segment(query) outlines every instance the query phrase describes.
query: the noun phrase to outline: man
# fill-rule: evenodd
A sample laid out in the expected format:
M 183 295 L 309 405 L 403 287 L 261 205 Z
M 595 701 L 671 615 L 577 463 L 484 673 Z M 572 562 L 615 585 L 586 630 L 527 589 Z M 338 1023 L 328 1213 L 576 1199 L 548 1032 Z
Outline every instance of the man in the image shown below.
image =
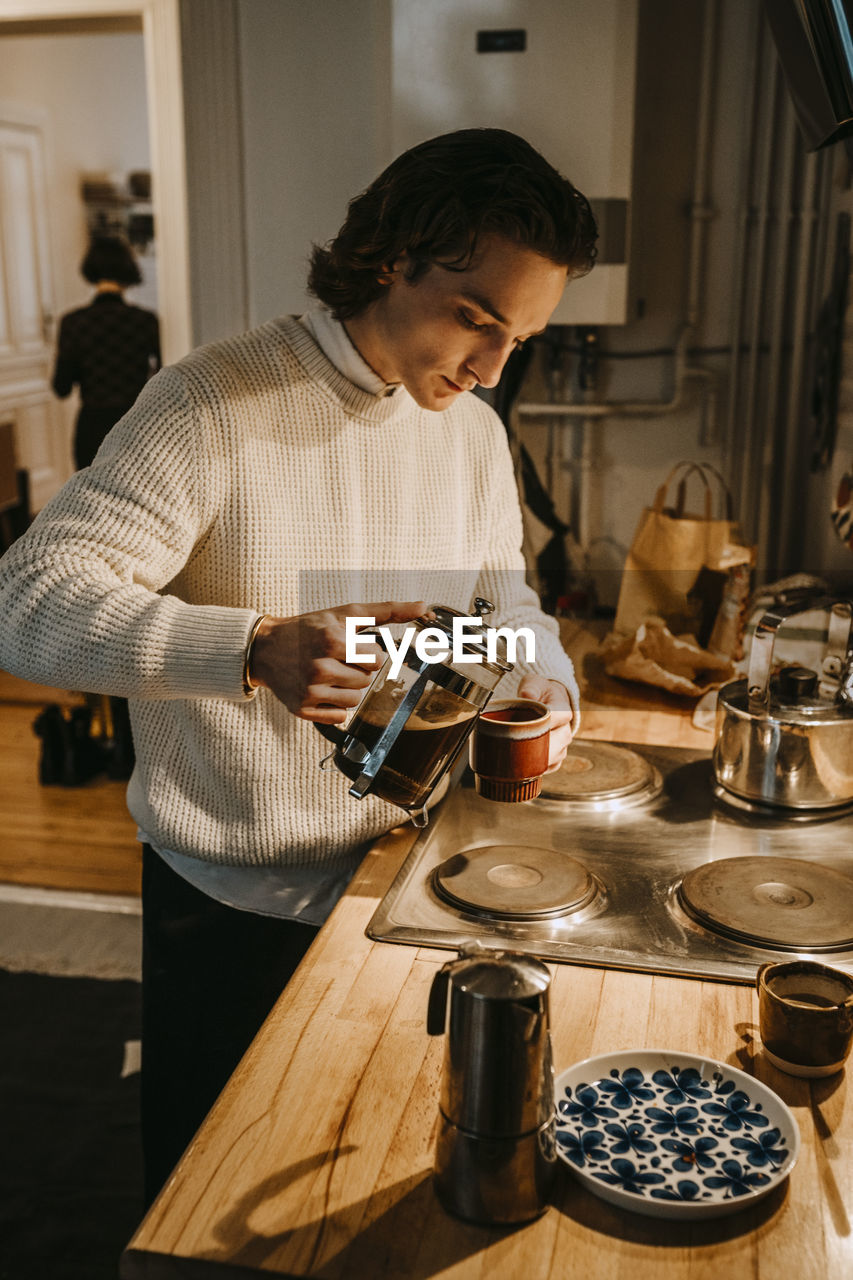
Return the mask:
M 496 602 L 500 625 L 537 629 L 536 663 L 519 663 L 513 678 L 520 694 L 547 702 L 553 715 L 551 765 L 559 765 L 578 719 L 577 686 L 556 629 L 525 584 L 517 493 L 503 425 L 472 388 L 494 386 L 512 349 L 545 327 L 568 279 L 591 269 L 596 229 L 586 199 L 523 140 L 501 130 L 465 130 L 424 143 L 399 157 L 352 205 L 333 244 L 314 252 L 308 286 L 324 306 L 199 350 L 154 377 L 85 471 L 72 478 L 0 564 L 0 663 L 31 679 L 129 697 L 137 758 L 127 800 L 143 841 L 143 1135 L 148 1195 L 155 1193 L 266 1015 L 371 841 L 401 821 L 401 811 L 374 797 L 353 800 L 341 775 L 318 770 L 326 745 L 311 723 L 342 723 L 370 681 L 370 665 L 346 662 L 346 616 L 406 623 L 434 602 L 468 612 L 475 594 Z

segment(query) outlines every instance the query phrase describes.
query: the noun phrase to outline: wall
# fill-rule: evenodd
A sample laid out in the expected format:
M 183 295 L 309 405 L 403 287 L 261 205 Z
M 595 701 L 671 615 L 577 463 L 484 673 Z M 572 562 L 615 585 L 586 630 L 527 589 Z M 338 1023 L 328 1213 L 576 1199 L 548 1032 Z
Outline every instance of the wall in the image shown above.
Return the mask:
M 245 254 L 244 305 L 230 319 L 197 317 L 197 341 L 305 306 L 304 280 L 311 243 L 333 235 L 344 215 L 346 199 L 364 186 L 391 157 L 390 80 L 391 0 L 235 0 L 234 93 L 239 103 L 238 156 Z M 683 456 L 710 461 L 738 480 L 741 424 L 724 421 L 734 297 L 734 251 L 749 162 L 743 143 L 755 71 L 751 36 L 759 11 L 758 0 L 718 0 L 718 52 L 696 322 L 691 341 L 695 361 L 718 378 L 716 409 L 697 382 L 677 411 L 643 416 L 609 416 L 582 428 L 541 421 L 526 423 L 525 436 L 566 520 L 578 525 L 577 475 L 583 477 L 585 559 L 597 575 L 600 600 L 613 604 L 624 555 L 637 519 L 669 465 Z M 702 23 L 705 7 L 668 0 L 641 0 L 631 257 L 632 321 L 601 331 L 595 399 L 660 401 L 673 392 L 673 347 L 688 305 L 689 208 L 693 193 Z M 56 175 L 52 197 L 58 311 L 85 300 L 86 290 L 76 270 L 86 240 L 77 183 L 80 169 L 147 168 L 144 68 L 139 34 L 6 36 L 0 39 L 1 95 L 47 107 L 52 123 Z M 849 553 L 835 541 L 826 514 L 838 473 L 853 450 L 853 392 L 846 375 L 838 447 L 831 471 L 796 482 L 804 493 L 803 557 L 812 570 L 845 563 Z M 570 328 L 561 333 L 563 372 L 548 371 L 549 350 L 542 348 L 524 397 L 578 395 L 578 336 Z M 226 237 L 204 269 L 210 272 L 236 251 Z M 209 220 L 210 200 L 192 210 L 197 230 Z M 223 167 L 214 177 L 221 191 L 234 177 Z M 202 20 L 210 0 L 195 3 L 196 17 Z M 851 199 L 836 181 L 833 201 Z
M 149 167 L 148 134 L 145 101 L 145 71 L 141 32 L 6 35 L 0 25 L 0 97 L 40 108 L 48 114 L 48 142 L 52 156 L 50 211 L 53 237 L 56 308 L 58 313 L 85 302 L 91 292 L 77 271 L 87 243 L 85 213 L 79 191 L 82 171 L 116 171 L 122 174 Z M 147 306 L 157 298 L 149 280 L 149 289 L 136 291 L 135 298 Z
M 387 94 L 389 25 L 387 0 L 311 0 L 242 0 L 239 11 L 248 259 L 249 308 L 251 323 L 304 309 L 306 269 L 312 243 L 331 239 L 344 219 L 347 200 L 364 188 L 389 160 Z
M 554 324 L 621 324 L 626 318 L 627 286 L 624 235 L 612 234 L 623 225 L 631 191 L 638 0 L 499 0 L 392 0 L 392 143 L 394 155 L 432 136 L 463 127 L 505 128 L 523 136 L 581 189 L 611 228 L 611 236 L 601 236 L 596 270 L 566 289 L 552 316 Z M 522 31 L 524 50 L 481 52 L 480 37 L 485 32 Z
M 737 494 L 748 452 L 768 475 L 773 437 L 748 434 L 750 412 L 763 410 L 768 397 L 761 385 L 754 406 L 729 405 L 733 331 L 742 280 L 755 275 L 754 260 L 737 261 L 737 241 L 749 210 L 755 165 L 747 143 L 755 80 L 760 0 L 713 0 L 688 6 L 679 0 L 641 0 L 631 251 L 632 320 L 598 332 L 600 356 L 592 399 L 667 402 L 676 391 L 674 349 L 679 334 L 689 322 L 690 361 L 697 369 L 677 406 L 643 414 L 613 412 L 584 426 L 545 420 L 525 422 L 524 434 L 564 518 L 583 538 L 579 566 L 594 573 L 599 601 L 614 605 L 624 557 L 638 518 L 671 465 L 682 457 L 710 462 L 723 470 Z M 305 306 L 304 281 L 311 243 L 332 236 L 343 218 L 347 198 L 361 189 L 390 158 L 390 0 L 234 0 L 238 38 L 235 43 L 242 137 L 238 170 L 219 170 L 220 185 L 237 181 L 244 193 L 246 312 L 250 324 Z M 555 349 L 541 346 L 523 398 L 579 399 L 579 335 L 569 328 L 555 335 L 561 346 L 557 370 L 548 368 Z M 802 486 L 796 467 L 789 467 L 781 485 L 800 485 L 811 499 L 807 525 L 815 534 L 811 569 L 832 555 L 825 476 Z M 705 178 L 696 189 L 704 14 L 711 13 L 715 54 Z M 194 0 L 200 14 L 208 0 Z M 218 260 L 230 251 L 224 241 Z
M 737 263 L 737 240 L 750 202 L 754 163 L 747 144 L 761 17 L 760 0 L 713 0 L 688 6 L 679 0 L 640 0 L 631 238 L 631 320 L 599 331 L 600 358 L 592 399 L 666 402 L 676 391 L 674 349 L 680 331 L 689 323 L 690 361 L 698 370 L 677 407 L 643 415 L 613 413 L 584 425 L 527 421 L 523 432 L 564 518 L 583 539 L 580 566 L 593 572 L 600 603 L 614 605 L 624 556 L 638 518 L 671 464 L 683 457 L 710 462 L 725 473 L 737 497 L 747 451 L 767 476 L 771 436 L 748 438 L 749 405 L 729 404 L 733 322 L 739 302 L 739 273 L 754 271 L 753 262 Z M 230 0 L 235 32 L 233 93 L 240 117 L 229 171 L 220 155 L 204 153 L 208 166 L 221 162 L 220 187 L 233 182 L 241 194 L 244 301 L 232 329 L 304 307 L 306 263 L 313 242 L 331 237 L 344 217 L 346 200 L 362 188 L 392 156 L 391 73 L 393 0 Z M 852 414 L 841 419 L 837 457 L 828 475 L 811 477 L 801 486 L 807 503 L 802 552 L 804 568 L 832 567 L 850 554 L 833 542 L 827 500 L 853 433 Z M 554 350 L 542 347 L 523 397 L 580 398 L 577 332 L 559 329 L 561 371 L 546 368 Z M 705 165 L 698 184 L 703 41 L 715 47 Z M 228 325 L 222 311 L 212 331 L 197 317 L 198 338 L 214 337 Z M 204 21 L 207 0 L 184 0 L 184 11 Z M 196 228 L 206 225 L 204 204 L 195 210 Z M 836 180 L 831 195 L 833 205 L 845 196 Z M 781 484 L 799 484 L 790 466 Z M 847 388 L 842 403 L 848 414 L 853 393 Z M 759 387 L 758 413 L 768 395 Z
M 579 386 L 581 344 L 577 333 L 565 331 L 560 354 L 543 349 L 521 398 L 522 402 L 588 398 L 614 404 L 613 412 L 590 420 L 521 417 L 522 437 L 556 500 L 557 511 L 583 545 L 574 556 L 579 583 L 604 607 L 615 607 L 625 557 L 639 518 L 673 465 L 682 459 L 706 462 L 727 473 L 724 421 L 733 295 L 733 256 L 743 182 L 745 129 L 753 72 L 749 34 L 757 6 L 723 2 L 713 6 L 717 21 L 705 32 L 705 5 L 685 5 L 675 0 L 645 0 L 640 6 L 630 252 L 631 315 L 627 324 L 597 330 L 599 359 L 588 391 Z M 696 182 L 700 151 L 700 97 L 703 41 L 711 40 L 714 66 L 704 184 Z M 687 383 L 680 404 L 668 409 L 677 394 L 675 351 L 678 336 L 689 322 L 690 362 L 710 375 Z M 618 404 L 625 401 L 661 406 L 647 413 L 620 414 Z M 691 232 L 690 210 L 697 198 L 702 207 Z

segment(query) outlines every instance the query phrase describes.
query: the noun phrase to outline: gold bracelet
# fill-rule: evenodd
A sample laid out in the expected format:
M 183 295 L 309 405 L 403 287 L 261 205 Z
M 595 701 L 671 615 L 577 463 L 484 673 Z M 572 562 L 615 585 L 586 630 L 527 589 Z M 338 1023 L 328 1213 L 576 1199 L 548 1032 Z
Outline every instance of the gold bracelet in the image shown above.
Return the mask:
M 254 623 L 249 636 L 244 657 L 242 677 L 244 692 L 246 696 L 250 698 L 254 697 L 259 683 L 253 681 L 251 674 L 251 663 L 254 645 L 261 625 L 269 615 L 261 615 Z

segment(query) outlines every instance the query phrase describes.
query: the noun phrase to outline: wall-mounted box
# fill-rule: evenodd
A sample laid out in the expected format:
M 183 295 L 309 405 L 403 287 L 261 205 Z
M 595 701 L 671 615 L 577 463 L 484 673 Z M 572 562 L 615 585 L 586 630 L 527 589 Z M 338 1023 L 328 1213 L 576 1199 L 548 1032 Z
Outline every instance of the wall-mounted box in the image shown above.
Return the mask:
M 594 203 L 602 228 L 601 254 L 592 274 L 568 287 L 552 319 L 555 324 L 624 324 L 627 318 L 629 238 L 627 234 L 633 155 L 638 0 L 428 0 L 392 0 L 391 131 L 394 155 L 431 136 L 463 127 L 506 127 L 528 139 Z

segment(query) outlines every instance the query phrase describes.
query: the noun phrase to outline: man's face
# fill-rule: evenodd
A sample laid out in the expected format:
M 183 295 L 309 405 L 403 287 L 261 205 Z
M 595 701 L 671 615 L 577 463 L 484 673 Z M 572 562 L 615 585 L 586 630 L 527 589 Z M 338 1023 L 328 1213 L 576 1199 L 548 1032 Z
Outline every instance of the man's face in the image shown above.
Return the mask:
M 527 338 L 543 330 L 559 300 L 567 279 L 567 270 L 530 249 L 495 235 L 484 238 L 470 266 L 462 272 L 434 264 L 412 284 L 405 277 L 406 260 L 395 262 L 390 284 L 380 300 L 345 324 L 352 340 L 372 368 L 388 383 L 401 382 L 421 407 L 439 411 L 447 408 L 462 392 L 478 385 L 495 387 L 509 354 Z

